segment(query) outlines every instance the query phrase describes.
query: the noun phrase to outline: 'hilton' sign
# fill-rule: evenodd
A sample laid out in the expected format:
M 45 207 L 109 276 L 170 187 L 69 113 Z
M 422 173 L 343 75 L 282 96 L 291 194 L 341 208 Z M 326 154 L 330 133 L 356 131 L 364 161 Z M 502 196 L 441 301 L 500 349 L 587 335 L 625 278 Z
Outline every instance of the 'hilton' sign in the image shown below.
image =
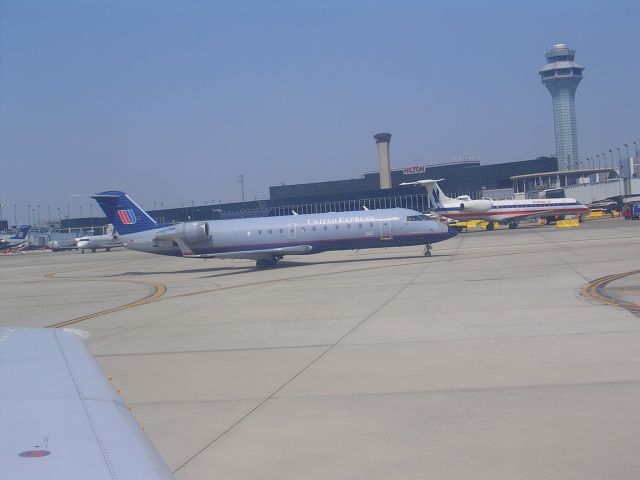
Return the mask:
M 404 175 L 425 173 L 425 166 L 414 166 L 412 167 L 407 167 L 403 168 L 403 173 L 406 174 Z

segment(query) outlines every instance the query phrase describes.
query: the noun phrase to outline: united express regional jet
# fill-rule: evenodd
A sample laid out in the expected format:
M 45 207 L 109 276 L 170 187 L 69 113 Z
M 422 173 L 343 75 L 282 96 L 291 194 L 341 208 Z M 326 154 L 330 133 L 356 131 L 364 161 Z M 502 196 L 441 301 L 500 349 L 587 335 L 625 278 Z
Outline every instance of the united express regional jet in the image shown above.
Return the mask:
M 318 253 L 326 251 L 418 245 L 425 245 L 425 256 L 431 256 L 431 244 L 451 238 L 458 233 L 445 223 L 413 210 L 401 208 L 240 219 L 200 221 L 175 224 L 159 224 L 135 203 L 126 193 L 119 191 L 107 191 L 92 196 L 97 202 L 117 231 L 119 239 L 127 248 L 144 252 L 189 258 L 227 258 L 255 260 L 258 270 L 274 266 L 286 255 L 302 255 Z
M 31 225 L 21 225 L 18 229 L 17 233 L 13 236 L 3 236 L 0 240 L 0 250 L 8 249 L 12 248 L 16 248 L 27 242 L 27 235 L 30 229 L 31 229 Z
M 489 222 L 486 230 L 493 230 L 495 223 L 508 224 L 510 229 L 517 228 L 519 221 L 532 218 L 544 218 L 568 215 L 576 215 L 588 213 L 590 209 L 572 198 L 530 199 L 512 200 L 497 200 L 483 199 L 473 200 L 467 195 L 460 196 L 454 199 L 446 196 L 437 183 L 442 180 L 433 180 L 427 179 L 413 182 L 406 182 L 399 185 L 422 185 L 426 188 L 433 210 L 440 215 L 457 220 L 484 220 Z

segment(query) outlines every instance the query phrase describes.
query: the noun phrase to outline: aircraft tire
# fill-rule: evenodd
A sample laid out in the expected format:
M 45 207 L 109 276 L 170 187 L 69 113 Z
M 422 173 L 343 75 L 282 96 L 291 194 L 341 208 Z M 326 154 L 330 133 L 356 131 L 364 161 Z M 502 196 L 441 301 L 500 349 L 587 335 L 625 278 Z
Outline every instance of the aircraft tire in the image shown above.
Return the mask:
M 487 225 L 486 230 L 491 231 L 494 229 L 494 224 L 493 222 L 489 222 Z
M 430 257 L 432 255 L 431 252 L 432 251 L 425 251 L 424 254 L 425 257 Z
M 518 225 L 517 223 L 509 223 L 509 229 L 515 229 L 519 226 Z
M 263 269 L 267 268 L 269 265 L 269 261 L 266 259 L 260 259 L 256 261 L 256 268 L 260 270 Z
M 277 259 L 279 258 L 274 256 L 267 260 L 268 264 L 268 266 L 275 267 L 277 264 L 279 259 Z
M 106 252 L 110 252 L 111 249 L 110 248 L 106 248 Z

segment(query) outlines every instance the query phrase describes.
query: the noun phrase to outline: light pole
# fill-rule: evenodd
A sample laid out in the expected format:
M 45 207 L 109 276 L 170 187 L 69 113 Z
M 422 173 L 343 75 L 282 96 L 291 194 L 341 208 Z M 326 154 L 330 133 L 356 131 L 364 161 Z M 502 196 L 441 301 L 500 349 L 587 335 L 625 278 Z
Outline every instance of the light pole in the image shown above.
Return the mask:
M 79 207 L 80 213 L 80 217 L 83 218 L 83 209 L 81 205 Z
M 598 167 L 596 168 L 600 169 L 600 155 L 598 154 L 596 154 L 597 161 Z
M 244 182 L 244 174 L 239 174 L 238 176 L 238 180 L 241 186 L 241 190 L 242 200 L 243 204 L 245 201 Z
M 50 212 L 51 206 L 49 205 L 47 206 L 48 212 L 48 222 L 50 228 L 51 225 L 51 216 Z
M 31 219 L 30 212 L 31 206 L 29 203 L 27 206 L 28 222 L 27 222 L 30 226 L 31 224 Z
M 14 204 L 14 227 L 17 228 L 17 204 Z
M 61 229 L 61 211 L 60 207 L 57 207 L 59 220 L 59 226 Z
M 39 229 L 40 227 L 40 206 L 38 203 L 37 208 L 37 223 Z
M 622 172 L 622 163 L 621 152 L 620 147 L 616 147 L 617 150 L 619 155 L 619 167 Z
M 613 166 L 614 162 L 612 149 L 607 150 L 609 151 L 611 159 L 611 168 L 613 168 Z

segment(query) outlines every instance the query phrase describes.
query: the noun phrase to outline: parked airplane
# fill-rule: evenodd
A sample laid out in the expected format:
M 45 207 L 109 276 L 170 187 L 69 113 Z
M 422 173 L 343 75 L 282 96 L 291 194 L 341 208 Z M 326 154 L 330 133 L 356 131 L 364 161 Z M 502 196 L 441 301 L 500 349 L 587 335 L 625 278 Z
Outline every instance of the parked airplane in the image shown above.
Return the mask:
M 32 226 L 28 225 L 23 225 L 19 227 L 19 228 L 17 233 L 13 236 L 7 236 L 3 238 L 0 238 L 0 250 L 19 247 L 27 241 L 27 235 Z
M 118 191 L 107 191 L 92 196 L 98 203 L 115 228 L 126 248 L 145 252 L 191 258 L 231 258 L 254 259 L 258 269 L 274 266 L 286 255 L 297 254 L 303 255 L 335 250 L 417 245 L 425 245 L 425 256 L 431 255 L 431 244 L 453 237 L 457 232 L 446 224 L 415 211 L 403 208 L 242 219 L 189 222 L 172 225 L 158 224 L 125 193 Z
M 2 327 L 0 331 L 0 356 L 2 360 L 2 374 L 0 380 L 2 395 L 0 422 L 0 461 L 3 479 L 39 480 L 43 479 L 60 480 L 81 479 L 104 480 L 176 480 L 121 398 L 116 393 L 83 341 L 86 332 L 71 329 Z
M 509 200 L 495 200 L 485 199 L 473 200 L 467 195 L 459 196 L 454 199 L 446 196 L 437 183 L 441 180 L 420 180 L 413 182 L 405 182 L 400 185 L 422 185 L 426 188 L 433 210 L 440 215 L 457 220 L 483 220 L 488 221 L 487 230 L 493 230 L 495 223 L 508 224 L 510 229 L 517 228 L 519 221 L 532 218 L 544 218 L 568 215 L 580 215 L 589 212 L 589 208 L 571 198 L 533 199 Z
M 80 249 L 83 254 L 86 248 L 95 253 L 97 249 L 105 249 L 108 253 L 113 248 L 124 246 L 116 234 L 107 234 L 103 235 L 97 235 L 80 237 L 75 239 L 75 246 Z

